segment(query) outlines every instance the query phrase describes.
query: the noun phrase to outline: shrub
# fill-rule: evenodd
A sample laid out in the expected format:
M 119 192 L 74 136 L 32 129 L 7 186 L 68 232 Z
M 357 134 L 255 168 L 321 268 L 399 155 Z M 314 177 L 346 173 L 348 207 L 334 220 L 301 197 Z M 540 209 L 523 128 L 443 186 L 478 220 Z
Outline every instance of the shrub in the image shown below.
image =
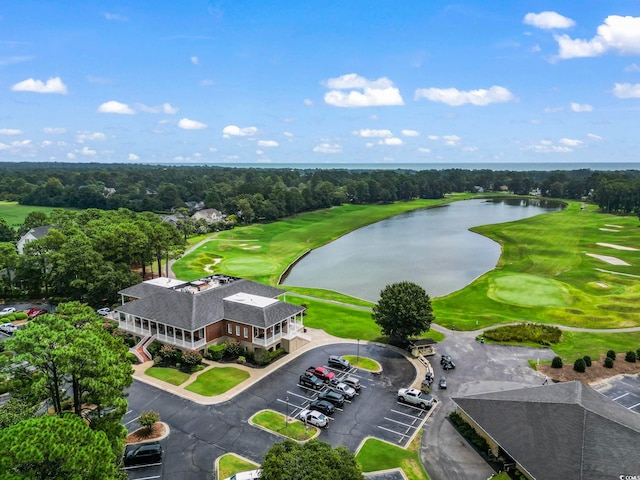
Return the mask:
M 456 428 L 464 438 L 468 439 L 478 450 L 484 453 L 488 451 L 489 446 L 485 439 L 476 432 L 458 413 L 454 411 L 449 416 L 449 418 Z
M 126 359 L 132 364 L 137 364 L 139 361 L 136 355 L 130 352 L 127 352 L 126 355 Z
M 522 342 L 535 343 L 546 346 L 559 342 L 562 334 L 561 330 L 557 327 L 547 325 L 530 323 L 522 323 L 522 324 L 499 327 L 486 331 L 484 334 L 485 339 L 487 339 L 498 342 Z
M 604 367 L 607 368 L 613 368 L 614 364 L 614 362 L 612 358 L 610 357 L 606 357 L 604 360 Z
M 175 363 L 179 360 L 178 355 L 179 351 L 174 347 L 170 345 L 163 345 L 160 350 L 158 354 L 162 359 L 164 361 L 170 364 Z
M 140 414 L 138 421 L 142 427 L 143 427 L 147 430 L 147 434 L 150 434 L 153 426 L 156 423 L 160 420 L 160 416 L 158 412 L 153 411 L 149 410 L 150 411 L 145 411 Z
M 4 342 L 0 342 L 0 353 L 4 352 L 6 347 L 5 346 Z
M 156 340 L 155 340 L 148 345 L 147 346 L 147 350 L 152 357 L 156 357 L 159 353 L 163 345 L 162 343 Z
M 616 359 L 616 352 L 614 350 L 610 350 L 606 352 L 606 357 L 610 358 L 615 361 Z
M 586 368 L 586 363 L 584 359 L 582 358 L 578 358 L 580 359 L 575 360 L 574 364 L 573 369 L 574 370 L 581 373 L 585 372 Z
M 243 356 L 239 356 L 237 360 L 238 363 L 241 364 L 245 364 L 246 362 L 246 358 Z
M 552 361 L 551 366 L 553 368 L 562 368 L 563 366 L 563 362 L 561 357 L 557 356 L 555 356 Z
M 630 351 L 626 353 L 625 358 L 626 361 L 631 363 L 635 363 L 637 359 L 636 352 L 632 351 Z
M 191 370 L 202 363 L 202 356 L 199 352 L 188 350 L 183 353 L 181 360 L 183 365 L 186 369 Z
M 586 355 L 583 358 L 583 359 L 585 363 L 586 367 L 590 367 L 592 365 L 592 361 L 590 356 Z
M 222 359 L 225 353 L 227 346 L 226 342 L 218 345 L 210 345 L 207 350 L 207 354 L 208 358 L 214 361 L 218 361 Z
M 243 353 L 243 349 L 238 340 L 231 338 L 227 343 L 225 350 L 225 357 L 232 359 L 235 359 Z
M 640 359 L 640 348 L 636 350 L 636 358 L 639 359 Z

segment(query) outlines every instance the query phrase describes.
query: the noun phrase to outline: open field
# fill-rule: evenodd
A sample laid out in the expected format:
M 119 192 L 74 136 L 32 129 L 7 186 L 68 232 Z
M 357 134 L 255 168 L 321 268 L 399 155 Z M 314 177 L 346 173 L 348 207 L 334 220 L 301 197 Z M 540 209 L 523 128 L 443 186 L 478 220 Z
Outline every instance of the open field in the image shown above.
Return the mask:
M 22 224 L 29 213 L 34 211 L 37 212 L 42 212 L 48 215 L 55 207 L 28 206 L 24 205 L 20 205 L 16 202 L 0 201 L 0 215 L 7 223 L 10 227 L 16 227 Z

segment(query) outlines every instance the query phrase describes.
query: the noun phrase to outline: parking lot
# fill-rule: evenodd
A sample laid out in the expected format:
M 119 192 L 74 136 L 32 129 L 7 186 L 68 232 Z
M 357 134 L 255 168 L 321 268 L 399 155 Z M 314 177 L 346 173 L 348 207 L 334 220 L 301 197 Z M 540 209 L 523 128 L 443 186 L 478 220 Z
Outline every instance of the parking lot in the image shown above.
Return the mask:
M 611 399 L 629 410 L 640 414 L 640 376 L 623 375 L 615 378 L 606 380 L 595 385 L 593 387 Z

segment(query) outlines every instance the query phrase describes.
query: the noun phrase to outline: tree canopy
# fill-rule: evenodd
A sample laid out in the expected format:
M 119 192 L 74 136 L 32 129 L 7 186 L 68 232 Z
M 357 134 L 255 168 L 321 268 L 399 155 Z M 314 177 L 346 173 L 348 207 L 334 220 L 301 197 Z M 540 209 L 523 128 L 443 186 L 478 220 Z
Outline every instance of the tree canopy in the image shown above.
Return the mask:
M 386 286 L 380 293 L 380 300 L 373 308 L 372 318 L 381 328 L 383 334 L 394 340 L 405 340 L 410 337 L 418 335 L 429 330 L 430 326 L 434 319 L 430 298 L 423 288 L 414 283 L 405 281 Z
M 338 447 L 333 449 L 329 443 L 314 440 L 302 445 L 287 439 L 283 442 L 274 444 L 266 453 L 262 465 L 261 480 L 363 480 L 364 478 L 356 462 L 353 454 L 345 447 Z

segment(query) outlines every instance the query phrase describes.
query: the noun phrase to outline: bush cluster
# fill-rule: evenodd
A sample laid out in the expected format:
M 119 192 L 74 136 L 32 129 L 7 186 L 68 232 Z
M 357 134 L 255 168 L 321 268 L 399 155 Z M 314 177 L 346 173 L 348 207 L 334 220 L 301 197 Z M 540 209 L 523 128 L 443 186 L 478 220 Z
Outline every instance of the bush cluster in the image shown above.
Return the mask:
M 590 356 L 586 355 L 583 358 L 583 359 L 585 363 L 586 367 L 590 367 L 592 365 L 592 361 Z
M 575 360 L 573 368 L 573 370 L 578 372 L 580 373 L 584 373 L 586 369 L 586 363 L 584 359 L 582 358 L 578 358 L 580 359 Z
M 614 362 L 616 359 L 616 352 L 613 350 L 608 350 L 606 354 L 606 357 L 612 359 Z
M 630 351 L 626 353 L 625 358 L 626 361 L 631 363 L 635 363 L 637 359 L 637 357 L 636 352 L 632 351 Z
M 555 356 L 552 361 L 551 366 L 552 368 L 556 368 L 558 369 L 563 367 L 563 362 L 561 357 L 557 356 Z
M 606 357 L 604 360 L 604 367 L 607 368 L 613 368 L 614 364 L 614 362 L 612 358 L 610 357 Z
M 461 434 L 465 438 L 473 444 L 480 452 L 484 453 L 488 451 L 489 446 L 485 439 L 476 432 L 458 413 L 454 411 L 448 416 L 456 428 Z
M 207 349 L 207 358 L 214 361 L 219 361 L 223 359 L 227 347 L 227 343 L 222 343 L 217 345 L 210 345 Z
M 521 342 L 534 343 L 542 345 L 547 345 L 554 344 L 559 342 L 562 334 L 561 330 L 557 327 L 542 324 L 524 323 L 523 324 L 498 327 L 485 332 L 483 336 L 487 339 L 498 342 Z
M 236 359 L 245 352 L 242 346 L 239 341 L 234 338 L 230 338 L 226 344 L 226 347 L 224 353 L 224 357 L 228 359 Z

